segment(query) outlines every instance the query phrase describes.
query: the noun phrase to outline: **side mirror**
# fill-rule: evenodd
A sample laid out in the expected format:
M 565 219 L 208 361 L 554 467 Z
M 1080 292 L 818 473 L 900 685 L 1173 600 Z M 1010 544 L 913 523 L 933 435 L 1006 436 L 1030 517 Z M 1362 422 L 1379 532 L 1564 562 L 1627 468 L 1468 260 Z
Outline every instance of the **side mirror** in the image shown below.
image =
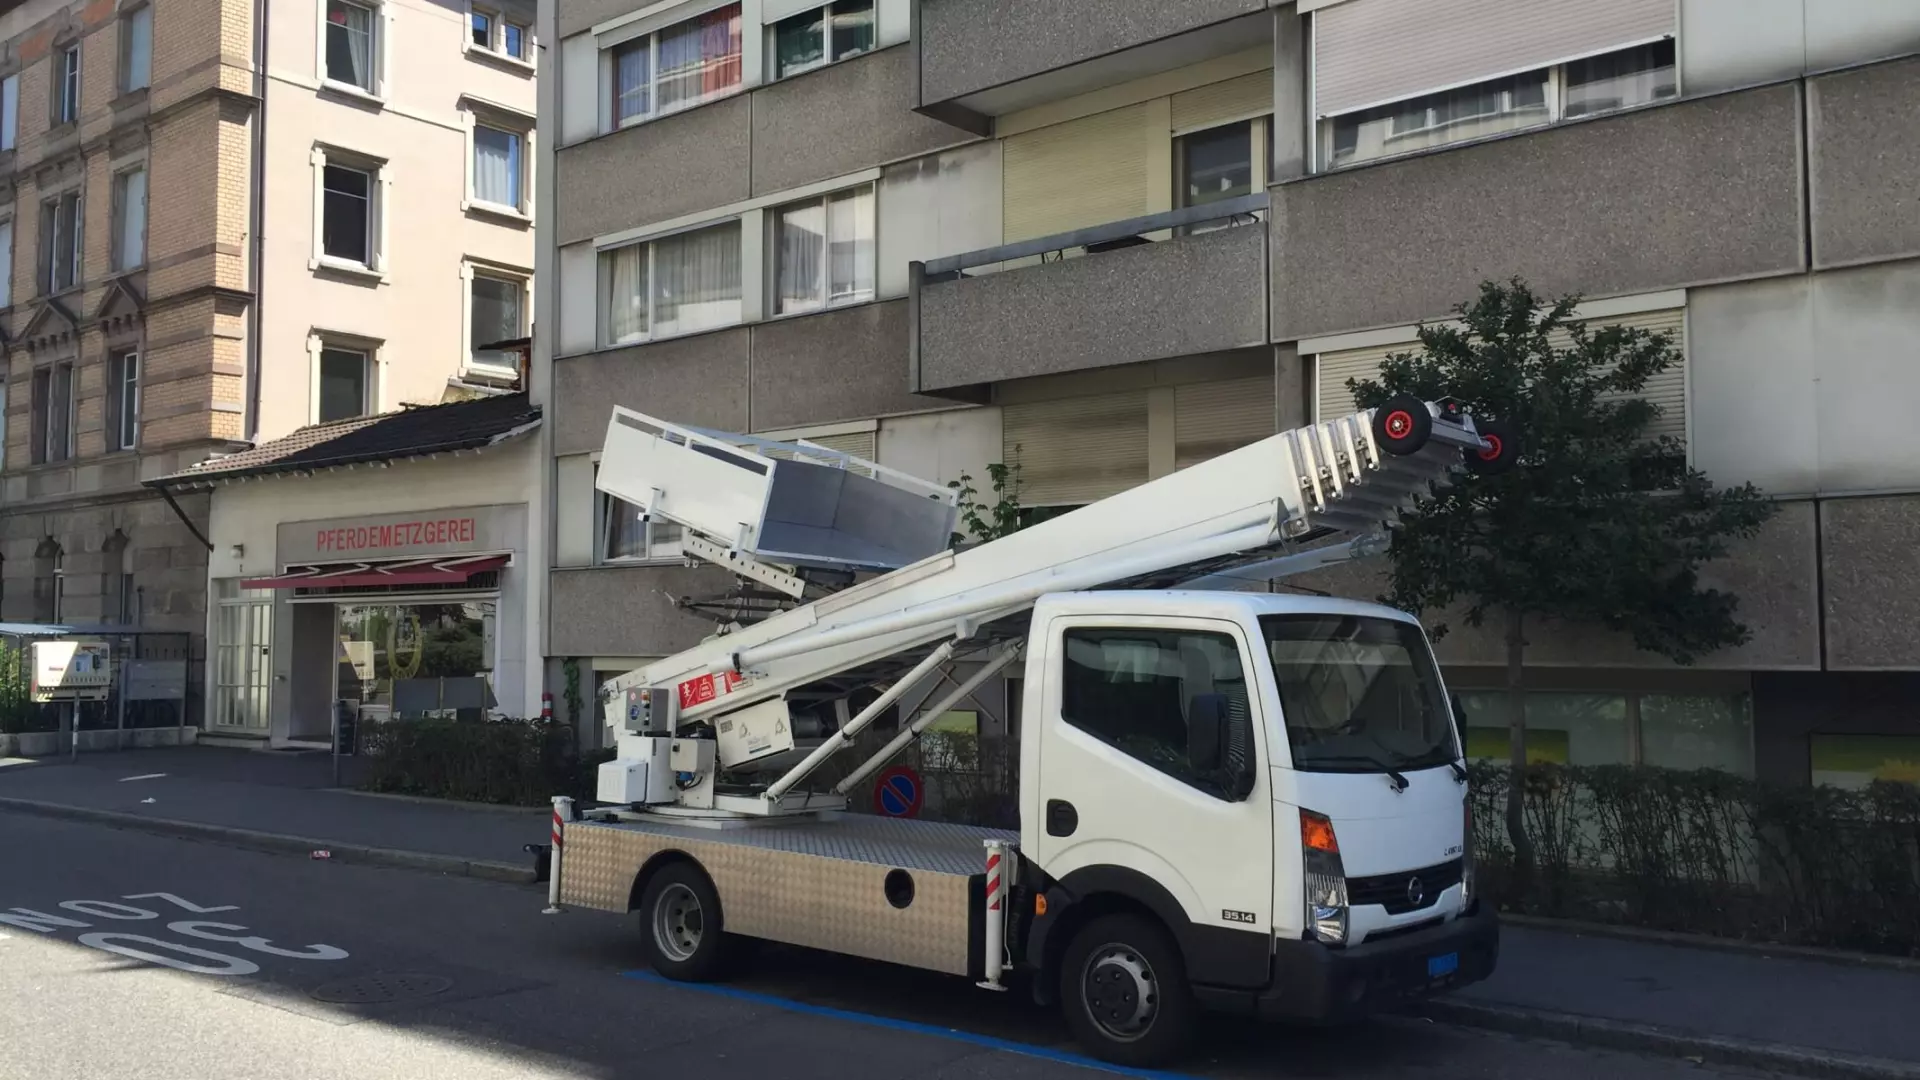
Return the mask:
M 1190 767 L 1199 772 L 1217 771 L 1224 766 L 1229 738 L 1229 717 L 1224 694 L 1197 694 L 1189 700 L 1187 723 L 1187 756 Z

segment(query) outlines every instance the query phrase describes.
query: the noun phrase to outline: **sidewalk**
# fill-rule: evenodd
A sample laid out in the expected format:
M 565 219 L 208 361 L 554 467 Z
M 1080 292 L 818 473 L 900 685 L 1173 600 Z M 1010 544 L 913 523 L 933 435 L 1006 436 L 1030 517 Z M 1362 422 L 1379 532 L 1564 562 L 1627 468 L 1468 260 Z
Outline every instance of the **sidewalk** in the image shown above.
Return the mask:
M 1738 947 L 1707 949 L 1508 924 L 1504 927 L 1499 968 L 1489 980 L 1417 1008 L 1432 1019 L 1584 1044 L 1817 1076 L 1898 1080 L 1920 1079 L 1920 963 L 1902 970 L 1835 963 Z M 548 840 L 548 819 L 544 811 L 433 803 L 331 789 L 331 760 L 325 753 L 289 754 L 188 746 L 82 756 L 78 765 L 50 762 L 0 766 L 0 812 L 28 810 L 300 854 L 324 846 L 338 858 L 523 882 L 532 880 L 533 860 L 523 846 Z M 352 783 L 356 761 L 343 761 L 343 782 Z
M 378 796 L 332 787 L 332 762 L 327 753 L 282 753 L 207 747 L 183 747 L 81 755 L 78 764 L 50 760 L 0 767 L 0 810 L 27 810 L 107 821 L 106 815 L 128 815 L 112 823 L 293 851 L 326 848 L 337 858 L 393 864 L 514 881 L 532 881 L 534 861 L 523 846 L 549 840 L 549 818 L 541 809 L 485 807 Z M 356 760 L 342 760 L 342 784 L 351 784 L 357 778 Z

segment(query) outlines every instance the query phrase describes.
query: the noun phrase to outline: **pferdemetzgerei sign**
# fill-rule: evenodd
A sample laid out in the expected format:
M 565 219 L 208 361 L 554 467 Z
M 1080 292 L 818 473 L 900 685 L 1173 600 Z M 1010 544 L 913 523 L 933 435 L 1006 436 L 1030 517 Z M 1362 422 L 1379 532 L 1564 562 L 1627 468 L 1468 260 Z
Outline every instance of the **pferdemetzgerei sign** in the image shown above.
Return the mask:
M 84 699 L 105 699 L 114 685 L 110 646 L 103 642 L 55 640 L 33 642 L 33 665 L 32 698 L 40 702 Z

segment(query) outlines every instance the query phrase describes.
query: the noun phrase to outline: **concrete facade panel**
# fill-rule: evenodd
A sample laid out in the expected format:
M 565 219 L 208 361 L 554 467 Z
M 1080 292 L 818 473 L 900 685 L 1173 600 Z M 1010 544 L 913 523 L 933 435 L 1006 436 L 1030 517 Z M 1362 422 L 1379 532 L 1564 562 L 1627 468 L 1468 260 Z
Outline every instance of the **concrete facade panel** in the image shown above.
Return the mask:
M 737 431 L 745 431 L 748 420 L 745 389 L 748 377 L 749 331 L 743 328 L 557 360 L 553 367 L 553 454 L 559 456 L 600 450 L 612 407 L 619 404 L 673 422 Z
M 1920 58 L 1871 66 L 1809 80 L 1809 155 L 1813 257 L 1815 267 L 1920 255 L 1920 126 L 1912 119 L 1920 113 Z
M 1402 324 L 1444 315 L 1485 280 L 1521 275 L 1539 292 L 1609 296 L 1802 270 L 1798 88 L 1787 85 L 1671 104 L 1306 179 L 1272 189 L 1273 331 L 1277 340 Z
M 1154 0 L 921 0 L 919 15 L 921 102 L 942 102 L 1233 18 L 1266 10 L 1267 0 L 1183 0 L 1179 4 Z
M 931 390 L 1241 348 L 1266 341 L 1264 298 L 1265 227 L 1238 227 L 1081 258 L 923 286 L 920 302 L 920 375 L 923 389 Z
M 912 111 L 914 103 L 912 47 L 889 48 L 770 85 L 754 93 L 752 103 L 752 194 L 760 196 L 950 146 L 971 138 L 960 130 Z
M 720 594 L 732 584 L 732 577 L 720 571 L 706 568 L 675 566 L 610 566 L 576 570 L 554 570 L 550 576 L 552 619 L 549 653 L 556 656 L 667 656 L 698 643 L 715 629 L 711 622 L 675 608 L 671 597 Z
M 1920 587 L 1920 577 L 1915 574 L 1914 537 L 1920 534 L 1920 496 L 1826 500 L 1820 504 L 1828 666 L 1833 669 L 1920 670 Z
M 600 23 L 652 6 L 642 0 L 563 0 L 554 4 L 558 33 L 562 38 L 588 30 Z
M 766 431 L 834 421 L 950 407 L 952 403 L 907 392 L 908 311 L 906 301 L 887 301 L 838 311 L 764 323 L 753 328 L 749 393 L 751 430 Z
M 555 244 L 567 244 L 747 199 L 751 169 L 751 103 L 744 93 L 558 150 L 554 191 Z

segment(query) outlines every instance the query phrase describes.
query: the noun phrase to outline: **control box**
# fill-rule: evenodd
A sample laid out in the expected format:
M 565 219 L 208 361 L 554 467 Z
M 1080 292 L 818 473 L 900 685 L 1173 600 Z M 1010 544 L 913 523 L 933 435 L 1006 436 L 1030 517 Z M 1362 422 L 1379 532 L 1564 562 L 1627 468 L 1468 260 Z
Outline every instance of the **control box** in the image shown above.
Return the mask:
M 600 764 L 597 774 L 597 797 L 600 802 L 619 805 L 658 805 L 675 802 L 676 786 L 672 761 L 672 740 L 663 737 L 623 740 L 622 751 L 628 755 Z
M 624 729 L 629 733 L 666 736 L 672 734 L 677 724 L 677 701 L 670 687 L 642 687 L 626 690 Z

